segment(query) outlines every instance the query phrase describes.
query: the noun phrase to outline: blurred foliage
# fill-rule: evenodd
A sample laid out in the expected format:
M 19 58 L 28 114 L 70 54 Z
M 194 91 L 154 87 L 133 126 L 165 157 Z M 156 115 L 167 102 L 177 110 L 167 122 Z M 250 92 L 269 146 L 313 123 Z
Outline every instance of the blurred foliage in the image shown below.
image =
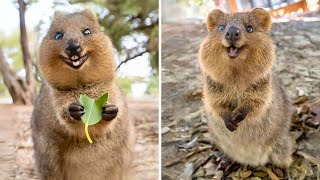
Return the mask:
M 127 60 L 143 54 L 145 51 L 151 54 L 150 63 L 155 73 L 158 73 L 159 62 L 158 57 L 158 0 L 150 0 L 146 1 L 142 0 L 92 0 L 94 1 L 86 0 L 71 0 L 71 3 L 84 3 L 89 5 L 90 3 L 95 5 L 97 16 L 106 33 L 110 36 L 116 48 L 120 55 L 121 61 Z
M 18 73 L 19 76 L 25 76 L 23 60 L 22 55 L 22 53 L 20 41 L 20 32 L 18 28 L 16 31 L 11 33 L 12 34 L 7 35 L 4 33 L 0 33 L 0 45 L 3 49 L 7 59 L 9 65 L 14 72 Z M 0 96 L 5 97 L 3 96 L 8 96 L 10 95 L 3 81 L 3 79 L 1 73 L 0 74 Z M 28 37 L 31 37 L 36 36 L 37 33 L 28 31 Z M 37 80 L 36 85 L 36 89 L 39 90 L 41 84 Z M 38 54 L 31 53 L 33 59 L 35 60 L 35 56 Z M 29 43 L 31 42 L 30 40 Z
M 5 85 L 4 84 L 3 79 L 2 81 L 2 76 L 0 73 L 0 96 L 3 96 L 8 95 L 8 91 Z
M 153 75 L 150 80 L 148 84 L 147 90 L 147 94 L 158 94 L 159 92 L 159 76 L 157 75 Z
M 11 35 L 7 35 L 4 33 L 0 32 L 0 45 L 3 49 L 6 56 L 8 62 L 12 70 L 17 73 L 17 72 L 21 72 L 24 68 L 21 46 L 20 41 L 20 29 L 18 28 L 13 32 L 9 34 Z M 0 97 L 6 97 L 10 96 L 9 92 L 3 81 L 3 78 L 0 72 Z M 29 5 L 38 1 L 39 0 L 25 0 L 25 4 Z M 12 0 L 12 3 L 16 6 L 17 10 L 17 14 L 19 13 L 18 10 L 18 4 L 16 0 Z M 28 35 L 31 33 L 27 31 Z M 19 73 L 18 73 L 18 75 L 24 75 Z M 11 17 L 6 17 L 9 18 Z
M 149 80 L 146 80 L 142 77 L 117 77 L 116 81 L 117 83 L 121 88 L 125 94 L 129 94 L 131 91 L 131 86 L 132 84 L 137 82 L 140 83 L 147 83 L 147 87 L 146 94 L 152 95 L 156 95 L 158 94 L 159 78 L 157 74 L 154 75 L 153 74 Z
M 0 38 L 0 44 L 4 50 L 7 55 L 8 55 L 10 59 L 12 59 L 11 63 L 9 63 L 13 71 L 14 70 L 16 72 L 20 70 L 24 67 L 23 64 L 21 47 L 20 42 L 20 32 L 18 31 L 16 31 L 11 34 L 12 35 L 7 36 L 3 36 L 5 35 L 1 33 Z
M 121 88 L 124 93 L 127 94 L 131 91 L 131 85 L 133 82 L 134 81 L 130 79 L 125 77 L 117 77 L 116 81 L 117 83 Z

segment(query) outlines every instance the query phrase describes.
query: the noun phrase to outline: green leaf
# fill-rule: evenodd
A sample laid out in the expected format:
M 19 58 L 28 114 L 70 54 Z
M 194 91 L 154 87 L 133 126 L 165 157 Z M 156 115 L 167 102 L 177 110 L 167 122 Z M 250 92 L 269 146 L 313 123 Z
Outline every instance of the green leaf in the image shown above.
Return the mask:
M 108 93 L 107 93 L 103 95 L 98 99 L 96 100 L 89 97 L 85 95 L 81 95 L 79 100 L 81 103 L 83 105 L 85 114 L 82 117 L 81 115 L 81 119 L 85 124 L 92 125 L 93 125 L 99 122 L 102 118 L 102 112 L 104 104 L 108 101 Z

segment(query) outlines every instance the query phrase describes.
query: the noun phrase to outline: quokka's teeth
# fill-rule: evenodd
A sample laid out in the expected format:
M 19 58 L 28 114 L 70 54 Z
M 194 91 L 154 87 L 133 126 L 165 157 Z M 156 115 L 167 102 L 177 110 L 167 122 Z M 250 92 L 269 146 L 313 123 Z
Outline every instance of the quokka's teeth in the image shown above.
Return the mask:
M 75 55 L 70 58 L 73 60 L 78 59 L 78 56 Z
M 73 65 L 76 66 L 80 65 L 80 61 L 77 61 L 73 62 Z

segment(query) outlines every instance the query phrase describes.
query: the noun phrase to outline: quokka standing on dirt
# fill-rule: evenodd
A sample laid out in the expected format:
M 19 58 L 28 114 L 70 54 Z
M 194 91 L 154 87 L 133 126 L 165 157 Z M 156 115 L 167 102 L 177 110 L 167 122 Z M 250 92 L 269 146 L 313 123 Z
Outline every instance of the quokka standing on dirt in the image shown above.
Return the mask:
M 115 83 L 115 67 L 113 46 L 110 39 L 103 33 L 94 15 L 88 9 L 81 12 L 71 13 L 56 12 L 49 30 L 40 47 L 40 57 L 38 65 L 43 81 L 40 92 L 36 100 L 32 120 L 32 134 L 34 145 L 36 165 L 41 179 L 74 180 L 89 179 L 98 180 L 113 179 L 128 179 L 131 159 L 131 152 L 134 143 L 133 134 L 133 122 L 127 115 L 127 107 L 125 98 L 120 89 Z M 89 127 L 89 132 L 94 142 L 90 144 L 86 138 L 84 124 L 80 118 L 84 113 L 83 107 L 79 102 L 79 96 L 83 94 L 96 99 L 106 92 L 109 92 L 109 99 L 102 112 L 103 119 L 97 124 Z
M 209 32 L 207 36 L 202 43 L 199 52 L 199 61 L 203 76 L 204 87 L 203 98 L 205 108 L 208 118 L 208 126 L 213 142 L 220 147 L 223 152 L 236 161 L 240 163 L 255 166 L 264 165 L 267 163 L 272 163 L 277 166 L 286 168 L 290 166 L 292 160 L 291 155 L 291 151 L 292 143 L 289 134 L 290 123 L 288 109 L 288 102 L 285 95 L 278 78 L 274 73 L 272 69 L 275 59 L 275 47 L 272 40 L 268 34 L 271 27 L 271 18 L 268 12 L 260 8 L 255 8 L 251 12 L 227 14 L 219 10 L 214 10 L 210 12 L 207 18 L 207 28 Z

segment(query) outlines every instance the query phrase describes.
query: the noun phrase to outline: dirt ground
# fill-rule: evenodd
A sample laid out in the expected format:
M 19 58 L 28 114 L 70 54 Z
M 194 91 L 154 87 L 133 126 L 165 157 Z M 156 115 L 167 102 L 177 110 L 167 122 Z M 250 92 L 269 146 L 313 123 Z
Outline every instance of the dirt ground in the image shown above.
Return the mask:
M 29 180 L 38 179 L 34 167 L 31 133 L 30 126 L 30 119 L 33 107 L 29 106 L 0 105 L 0 154 L 0 179 L 10 180 L 11 179 L 18 179 Z M 129 102 L 129 107 L 134 117 L 135 121 L 137 140 L 135 147 L 135 159 L 133 163 L 134 173 L 134 179 L 143 179 L 147 180 L 154 179 L 158 179 L 159 174 L 158 165 L 159 161 L 158 140 L 158 99 L 138 100 L 131 100 Z
M 206 27 L 198 22 L 193 24 L 163 24 L 162 29 L 162 133 L 162 179 L 256 179 L 287 179 L 285 171 L 272 166 L 254 168 L 250 167 L 245 168 L 238 164 L 232 162 L 219 151 L 215 146 L 211 145 L 205 119 L 203 115 L 201 96 L 201 79 L 200 70 L 197 60 L 197 54 L 201 41 L 206 35 Z M 320 20 L 308 22 L 298 20 L 282 23 L 275 23 L 272 28 L 271 35 L 277 46 L 277 60 L 275 68 L 283 82 L 288 96 L 295 105 L 295 112 L 292 119 L 293 120 L 291 133 L 295 144 L 294 162 L 289 170 L 289 174 L 292 179 L 319 179 L 320 173 L 320 134 L 319 130 L 320 116 L 320 35 Z

